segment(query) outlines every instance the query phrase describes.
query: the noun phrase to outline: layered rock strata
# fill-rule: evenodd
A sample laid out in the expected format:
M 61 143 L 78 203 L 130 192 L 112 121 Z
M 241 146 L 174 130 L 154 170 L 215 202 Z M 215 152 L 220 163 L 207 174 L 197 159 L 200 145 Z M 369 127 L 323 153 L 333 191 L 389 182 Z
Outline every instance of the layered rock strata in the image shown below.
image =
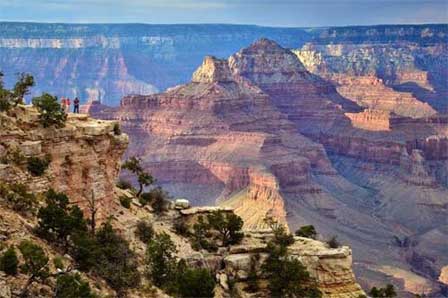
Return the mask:
M 281 191 L 288 191 L 313 189 L 310 169 L 324 173 L 334 173 L 321 147 L 296 132 L 294 125 L 283 115 L 270 105 L 269 97 L 258 88 L 246 80 L 232 74 L 227 61 L 207 56 L 202 65 L 193 75 L 192 83 L 170 89 L 165 93 L 149 96 L 133 96 L 125 97 L 118 112 L 112 114 L 123 123 L 124 130 L 136 138 L 130 145 L 129 152 L 143 157 L 143 163 L 162 183 L 193 184 L 205 185 L 209 191 L 216 193 L 214 198 L 227 198 L 233 195 L 241 194 L 248 199 L 247 205 L 236 207 L 239 214 L 248 213 L 246 225 L 252 227 L 263 226 L 262 220 L 265 215 L 272 213 L 285 223 L 285 215 Z M 257 202 L 257 209 L 248 208 L 252 202 Z
M 440 67 L 448 62 L 446 42 L 422 42 L 396 41 L 392 48 L 388 42 L 384 44 L 373 41 L 362 41 L 356 44 L 346 44 L 347 40 L 341 41 L 336 35 L 333 41 L 325 41 L 317 39 L 306 44 L 301 49 L 294 51 L 309 71 L 333 82 L 342 95 L 365 107 L 386 110 L 404 116 L 417 118 L 431 116 L 438 112 L 446 113 L 448 104 L 446 100 L 448 80 L 448 72 Z

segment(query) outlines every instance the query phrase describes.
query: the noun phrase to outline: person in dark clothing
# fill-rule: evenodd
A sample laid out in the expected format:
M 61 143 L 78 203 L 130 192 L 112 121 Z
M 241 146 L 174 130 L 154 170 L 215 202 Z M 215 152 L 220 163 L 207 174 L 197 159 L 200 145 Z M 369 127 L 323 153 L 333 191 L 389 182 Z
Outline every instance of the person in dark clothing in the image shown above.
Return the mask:
M 74 113 L 79 113 L 79 108 L 80 100 L 76 97 L 74 100 Z

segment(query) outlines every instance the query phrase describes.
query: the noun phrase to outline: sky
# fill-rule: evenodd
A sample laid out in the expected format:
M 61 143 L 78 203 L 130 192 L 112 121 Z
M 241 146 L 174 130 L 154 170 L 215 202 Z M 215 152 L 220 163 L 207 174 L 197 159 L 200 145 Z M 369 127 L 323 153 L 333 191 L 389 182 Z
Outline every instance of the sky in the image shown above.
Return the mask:
M 267 26 L 300 27 L 387 24 L 447 23 L 448 23 L 448 0 L 0 0 L 0 21 L 62 22 L 67 23 L 150 23 L 154 24 L 193 23 L 216 23 L 253 24 Z

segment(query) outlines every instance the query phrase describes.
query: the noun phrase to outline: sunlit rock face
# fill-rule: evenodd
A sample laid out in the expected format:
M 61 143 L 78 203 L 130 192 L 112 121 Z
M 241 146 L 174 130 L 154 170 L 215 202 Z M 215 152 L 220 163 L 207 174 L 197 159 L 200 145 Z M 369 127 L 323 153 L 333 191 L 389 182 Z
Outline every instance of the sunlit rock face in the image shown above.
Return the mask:
M 98 218 L 105 219 L 114 207 L 114 189 L 120 168 L 121 158 L 127 147 L 128 139 L 126 134 L 115 135 L 113 131 L 114 121 L 95 120 L 86 115 L 69 115 L 68 119 L 64 128 L 43 128 L 38 119 L 38 111 L 34 108 L 28 106 L 15 108 L 10 114 L 0 113 L 1 156 L 12 150 L 17 150 L 25 157 L 36 157 L 43 158 L 48 155 L 51 159 L 49 167 L 45 175 L 38 177 L 33 176 L 25 170 L 26 165 L 0 164 L 0 181 L 13 183 L 18 181 L 27 185 L 31 191 L 38 193 L 52 188 L 58 191 L 65 192 L 73 202 L 78 202 L 82 208 L 86 208 L 86 201 L 94 198 L 98 207 Z
M 294 51 L 310 72 L 323 76 L 336 84 L 339 93 L 365 107 L 392 111 L 399 115 L 416 118 L 430 116 L 438 112 L 447 112 L 448 104 L 447 97 L 448 73 L 445 66 L 448 62 L 447 31 L 445 25 L 437 26 L 412 26 L 405 28 L 381 26 L 371 28 L 361 27 L 330 28 L 321 32 L 300 49 Z

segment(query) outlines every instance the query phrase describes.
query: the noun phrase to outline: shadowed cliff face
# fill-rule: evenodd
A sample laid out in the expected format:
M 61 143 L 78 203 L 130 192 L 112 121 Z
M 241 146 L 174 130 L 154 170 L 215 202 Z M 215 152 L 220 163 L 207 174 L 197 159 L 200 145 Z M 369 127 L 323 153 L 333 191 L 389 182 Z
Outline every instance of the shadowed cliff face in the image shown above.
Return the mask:
M 396 281 L 403 278 L 408 282 L 401 287 L 410 292 L 423 288 L 437 293 L 438 287 L 435 278 L 448 263 L 444 249 L 446 242 L 446 226 L 448 197 L 446 165 L 447 161 L 448 129 L 446 115 L 436 115 L 426 118 L 403 117 L 386 110 L 369 109 L 364 111 L 355 103 L 340 95 L 331 83 L 308 71 L 292 52 L 281 47 L 273 41 L 262 39 L 233 55 L 226 61 L 208 56 L 193 76 L 192 83 L 176 87 L 158 95 L 125 97 L 119 110 L 103 109 L 98 105 L 92 105 L 92 111 L 102 117 L 120 119 L 125 130 L 132 137 L 128 154 L 144 156 L 144 164 L 173 194 L 187 196 L 196 204 L 211 204 L 215 199 L 221 204 L 233 207 L 245 220 L 247 229 L 263 228 L 262 219 L 265 215 L 274 215 L 294 229 L 303 224 L 314 224 L 324 238 L 334 235 L 354 247 L 355 266 L 365 287 L 370 288 L 374 282 Z

